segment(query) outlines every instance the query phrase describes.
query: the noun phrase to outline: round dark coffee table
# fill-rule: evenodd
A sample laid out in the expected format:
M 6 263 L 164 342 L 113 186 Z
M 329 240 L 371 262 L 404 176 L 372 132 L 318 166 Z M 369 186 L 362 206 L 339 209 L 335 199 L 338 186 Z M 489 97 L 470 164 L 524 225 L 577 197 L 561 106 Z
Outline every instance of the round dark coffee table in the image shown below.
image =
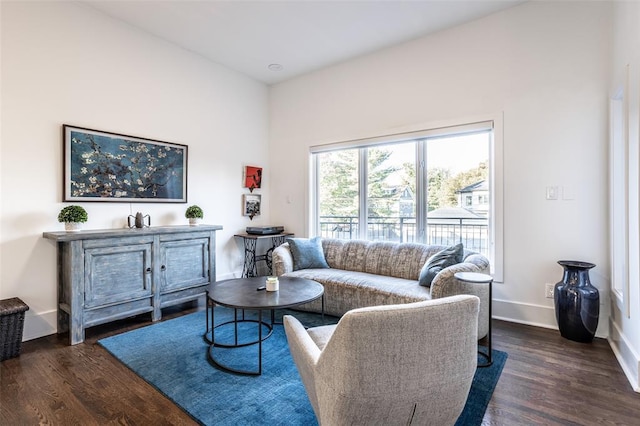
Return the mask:
M 206 328 L 204 336 L 205 340 L 209 342 L 208 357 L 215 365 L 224 370 L 240 374 L 251 375 L 260 375 L 262 371 L 262 342 L 272 334 L 275 323 L 274 310 L 293 307 L 310 302 L 322 297 L 322 313 L 324 317 L 324 287 L 316 281 L 293 277 L 279 277 L 279 291 L 269 292 L 264 289 L 257 290 L 265 286 L 266 277 L 250 277 L 246 278 L 231 279 L 212 283 L 207 288 Z M 224 365 L 217 361 L 214 355 L 215 347 L 232 348 L 247 346 L 258 344 L 258 369 L 254 371 L 234 369 Z M 253 322 L 257 324 L 258 330 L 258 338 L 252 341 L 239 343 L 238 336 L 238 323 Z M 215 329 L 230 324 L 234 325 L 234 343 L 221 343 L 215 341 Z M 234 319 L 216 325 L 214 319 L 216 304 L 222 306 L 234 309 Z M 258 319 L 245 319 L 244 310 L 254 310 L 258 312 Z M 271 311 L 271 322 L 263 321 L 262 313 L 265 309 Z M 242 316 L 238 319 L 238 310 L 242 310 Z M 263 336 L 263 327 L 269 332 Z

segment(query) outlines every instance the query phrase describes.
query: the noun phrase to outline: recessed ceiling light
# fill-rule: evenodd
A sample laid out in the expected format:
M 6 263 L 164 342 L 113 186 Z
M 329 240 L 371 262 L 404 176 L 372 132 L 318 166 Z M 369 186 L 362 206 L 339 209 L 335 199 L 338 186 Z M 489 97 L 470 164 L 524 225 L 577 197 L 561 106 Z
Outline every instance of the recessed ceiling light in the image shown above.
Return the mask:
M 283 67 L 281 64 L 274 63 L 269 65 L 268 64 L 268 69 L 275 72 L 280 71 L 284 68 Z

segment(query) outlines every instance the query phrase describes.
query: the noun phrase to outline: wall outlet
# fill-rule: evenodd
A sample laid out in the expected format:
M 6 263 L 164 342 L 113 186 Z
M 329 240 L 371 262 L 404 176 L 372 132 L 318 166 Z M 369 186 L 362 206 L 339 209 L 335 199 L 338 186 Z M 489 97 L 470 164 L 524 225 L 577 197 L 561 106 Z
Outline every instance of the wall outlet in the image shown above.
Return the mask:
M 554 298 L 554 284 L 546 283 L 545 286 L 545 297 L 548 298 Z

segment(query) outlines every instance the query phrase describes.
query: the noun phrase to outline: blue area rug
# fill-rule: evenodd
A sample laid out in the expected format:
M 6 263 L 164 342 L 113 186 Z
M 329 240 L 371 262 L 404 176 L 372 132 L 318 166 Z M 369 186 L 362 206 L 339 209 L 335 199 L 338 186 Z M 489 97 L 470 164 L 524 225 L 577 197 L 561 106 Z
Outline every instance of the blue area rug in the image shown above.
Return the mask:
M 290 355 L 283 327 L 276 324 L 272 336 L 263 342 L 262 376 L 243 376 L 222 371 L 212 365 L 207 357 L 208 344 L 203 339 L 206 312 L 202 311 L 100 340 L 100 344 L 133 371 L 173 401 L 198 422 L 205 425 L 317 425 L 316 419 L 297 371 Z M 486 409 L 507 357 L 506 353 L 494 350 L 493 355 L 494 364 L 488 368 L 479 368 L 474 378 L 468 401 L 457 425 L 480 425 Z M 215 348 L 216 359 L 235 368 L 256 370 L 257 366 L 258 344 L 237 349 Z M 307 326 L 321 325 L 320 315 L 286 310 L 277 312 L 276 321 L 280 320 L 283 313 L 293 314 Z M 255 323 L 241 324 L 241 330 L 248 339 L 256 339 L 258 327 Z M 216 324 L 232 318 L 233 310 L 216 307 Z M 228 338 L 234 326 L 222 326 L 216 330 L 216 341 Z M 326 317 L 326 323 L 337 323 L 337 318 Z

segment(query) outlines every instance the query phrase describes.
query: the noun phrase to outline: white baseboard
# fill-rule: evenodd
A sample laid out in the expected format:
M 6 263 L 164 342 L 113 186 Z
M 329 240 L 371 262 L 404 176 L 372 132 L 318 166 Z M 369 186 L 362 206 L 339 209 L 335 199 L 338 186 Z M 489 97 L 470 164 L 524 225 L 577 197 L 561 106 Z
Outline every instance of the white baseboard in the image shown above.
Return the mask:
M 23 336 L 23 341 L 30 340 L 57 333 L 57 310 L 53 310 L 37 313 L 31 310 L 30 310 L 25 313 L 25 318 Z
M 492 308 L 492 317 L 496 319 L 528 325 L 552 329 L 558 329 L 556 322 L 554 309 L 544 306 L 493 299 Z
M 53 310 L 42 312 L 36 312 L 31 309 L 25 313 L 25 320 L 22 340 L 26 341 L 38 338 L 57 333 L 57 310 Z M 222 280 L 226 279 L 237 278 L 236 274 L 232 273 L 227 273 L 217 276 L 217 280 Z M 237 275 L 240 276 L 241 272 Z
M 640 358 L 628 341 L 626 337 L 621 331 L 615 322 L 610 319 L 609 324 L 610 331 L 608 339 L 610 345 L 633 390 L 640 393 Z
M 492 317 L 496 319 L 544 328 L 558 330 L 554 307 L 494 299 L 492 307 Z M 606 305 L 601 304 L 601 316 L 596 333 L 596 337 L 601 338 L 607 338 L 609 325 L 607 320 L 609 316 L 607 311 L 602 308 Z

